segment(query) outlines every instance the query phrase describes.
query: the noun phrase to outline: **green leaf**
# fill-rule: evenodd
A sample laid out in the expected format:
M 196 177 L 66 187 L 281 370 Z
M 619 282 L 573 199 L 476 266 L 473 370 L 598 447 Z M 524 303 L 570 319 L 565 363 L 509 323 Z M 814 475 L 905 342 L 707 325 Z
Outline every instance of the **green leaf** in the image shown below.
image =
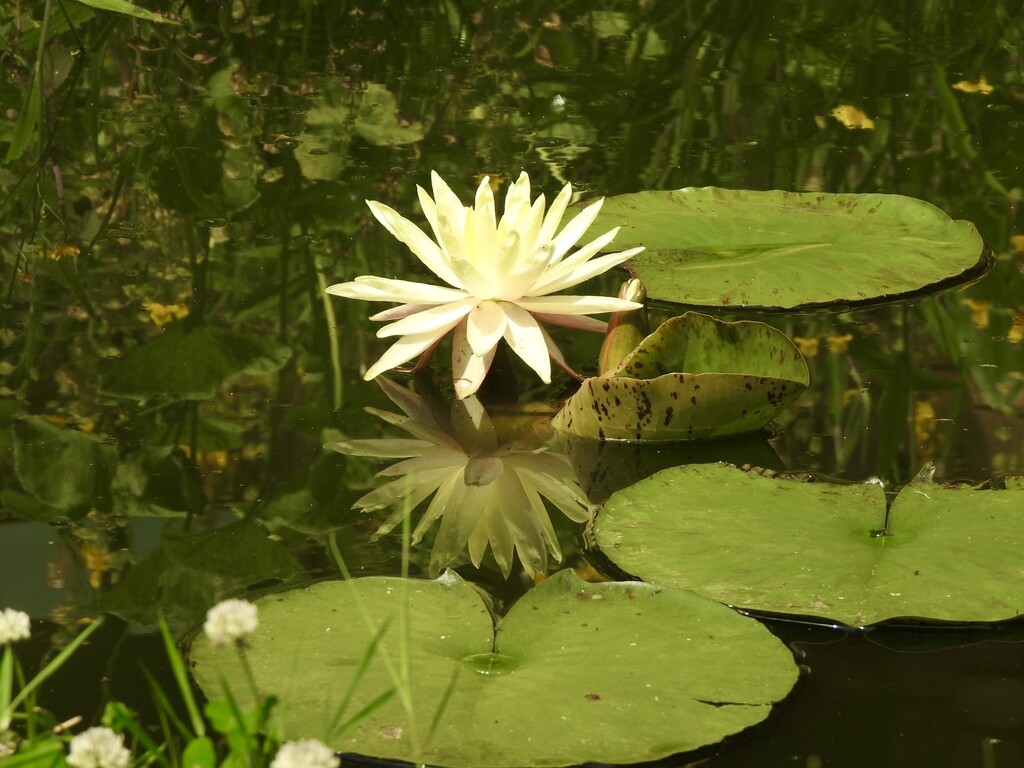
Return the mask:
M 563 570 L 520 599 L 496 626 L 479 592 L 452 574 L 432 582 L 380 577 L 326 582 L 259 600 L 260 626 L 245 652 L 258 688 L 279 694 L 283 739 L 324 738 L 340 697 L 379 628 L 387 625 L 378 655 L 368 667 L 347 714 L 349 718 L 394 685 L 380 655 L 399 649 L 403 606 L 407 606 L 410 632 L 408 685 L 414 716 L 410 721 L 399 694 L 328 744 L 336 750 L 396 760 L 451 766 L 556 766 L 591 761 L 618 763 L 649 760 L 714 742 L 764 719 L 796 681 L 797 671 L 789 651 L 760 624 L 692 593 L 633 583 L 588 584 Z M 234 648 L 214 648 L 201 636 L 191 649 L 194 671 L 207 696 L 220 696 L 222 678 L 246 708 L 247 679 Z M 444 697 L 449 696 L 431 741 L 424 738 Z M 397 674 L 399 659 L 390 658 Z
M 211 739 L 207 737 L 196 738 L 189 742 L 182 755 L 181 765 L 191 768 L 216 768 L 217 764 L 214 745 Z
M 824 617 L 857 627 L 901 616 L 961 622 L 990 622 L 1012 618 L 1024 612 L 1024 591 L 1020 555 L 1024 542 L 1024 494 L 1007 482 L 1008 490 L 976 490 L 930 482 L 928 469 L 900 491 L 886 518 L 886 496 L 880 484 L 841 485 L 770 476 L 716 464 L 670 468 L 613 495 L 592 523 L 592 540 L 618 568 L 646 581 L 688 589 L 721 602 L 750 609 Z
M 180 24 L 181 22 L 171 18 L 139 7 L 125 0 L 77 0 L 75 1 L 95 9 L 129 15 L 142 20 L 167 24 Z
M 807 365 L 794 344 L 781 332 L 765 324 L 749 321 L 726 323 L 698 313 L 690 312 L 665 322 L 617 366 L 604 376 L 587 379 L 552 421 L 555 428 L 567 434 L 599 439 L 639 442 L 705 439 L 759 430 L 799 396 L 809 383 Z
M 13 426 L 15 470 L 22 487 L 37 500 L 61 512 L 85 511 L 92 506 L 103 506 L 109 503 L 111 481 L 118 459 L 117 448 L 102 437 L 58 426 L 39 416 L 30 416 L 15 422 Z
M 618 250 L 641 245 L 646 249 L 628 262 L 653 299 L 701 307 L 726 307 L 730 309 L 785 309 L 836 308 L 899 298 L 919 291 L 939 289 L 982 276 L 991 262 L 979 233 L 970 222 L 950 220 L 940 209 L 920 200 L 897 195 L 805 193 L 735 190 L 707 187 L 665 191 L 648 191 L 608 198 L 583 241 L 622 225 L 611 247 Z
M 207 399 L 213 397 L 217 389 L 227 377 L 240 372 L 266 373 L 278 369 L 290 356 L 290 350 L 272 342 L 226 329 L 209 326 L 188 329 L 180 324 L 170 327 L 163 335 L 131 350 L 111 366 L 104 388 L 108 394 L 142 399 L 159 395 L 173 399 Z

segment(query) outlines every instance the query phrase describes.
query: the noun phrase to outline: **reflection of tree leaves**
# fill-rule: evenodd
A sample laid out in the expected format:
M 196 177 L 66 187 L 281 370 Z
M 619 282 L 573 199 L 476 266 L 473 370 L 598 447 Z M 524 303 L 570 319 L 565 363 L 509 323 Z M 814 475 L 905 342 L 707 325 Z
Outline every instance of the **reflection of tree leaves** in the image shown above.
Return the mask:
M 383 85 L 370 83 L 362 92 L 343 91 L 340 86 L 326 86 L 317 104 L 306 113 L 307 130 L 295 152 L 295 156 L 305 177 L 309 179 L 331 180 L 337 178 L 349 162 L 349 144 L 356 135 L 371 144 L 382 146 L 414 143 L 422 139 L 426 131 L 422 122 L 403 122 L 398 116 L 398 104 L 393 94 Z
M 160 611 L 167 611 L 177 622 L 192 623 L 197 621 L 209 606 L 254 584 L 271 579 L 285 579 L 301 572 L 301 567 L 284 546 L 269 539 L 261 527 L 251 522 L 241 521 L 223 528 L 201 533 L 165 532 L 162 543 L 151 556 L 128 571 L 125 579 L 103 598 L 102 607 L 129 620 L 153 623 Z
M 219 386 L 227 377 L 240 372 L 265 373 L 278 369 L 290 357 L 290 350 L 265 339 L 250 336 L 226 329 L 209 326 L 187 329 L 181 324 L 170 326 L 164 334 L 131 350 L 113 363 L 104 386 L 106 392 L 113 395 L 141 399 L 158 396 L 180 399 L 206 399 L 212 397 Z
M 117 460 L 117 450 L 115 446 L 98 436 L 55 425 L 41 417 L 31 416 L 15 422 L 13 426 L 15 470 L 23 488 L 38 501 L 62 513 L 81 513 L 89 507 L 109 507 L 109 492 L 111 479 Z

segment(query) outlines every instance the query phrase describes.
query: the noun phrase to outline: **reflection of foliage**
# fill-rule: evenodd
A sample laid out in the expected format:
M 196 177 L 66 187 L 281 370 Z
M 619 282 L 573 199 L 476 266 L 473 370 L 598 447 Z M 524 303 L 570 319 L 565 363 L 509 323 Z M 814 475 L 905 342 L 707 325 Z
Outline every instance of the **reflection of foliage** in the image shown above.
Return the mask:
M 405 415 L 375 410 L 377 416 L 409 433 L 413 439 L 350 440 L 327 443 L 327 448 L 350 455 L 405 459 L 379 472 L 380 477 L 396 477 L 356 501 L 355 506 L 368 512 L 391 508 L 392 512 L 380 526 L 377 534 L 387 533 L 424 500 L 432 498 L 413 532 L 413 543 L 417 543 L 439 518 L 442 524 L 433 544 L 431 569 L 439 572 L 468 548 L 471 561 L 479 567 L 489 546 L 506 578 L 512 567 L 515 552 L 529 575 L 546 572 L 549 553 L 557 563 L 563 556 L 543 500 L 547 499 L 572 521 L 583 522 L 589 518 L 589 507 L 565 456 L 548 451 L 544 441 L 528 431 L 502 437 L 477 397 L 453 401 L 450 421 L 439 416 L 426 400 L 381 377 L 380 386 Z
M 371 221 L 364 198 L 413 211 L 416 184 L 437 168 L 464 198 L 478 173 L 513 178 L 523 169 L 545 190 L 567 181 L 586 196 L 686 186 L 849 192 L 885 190 L 927 199 L 957 218 L 971 219 L 997 252 L 1020 227 L 1016 176 L 1020 160 L 1021 21 L 1010 5 L 992 0 L 863 6 L 838 1 L 752 4 L 740 15 L 730 3 L 555 3 L 539 12 L 521 2 L 459 3 L 177 2 L 183 26 L 159 25 L 95 10 L 78 2 L 0 3 L 0 101 L 7 109 L 0 124 L 0 516 L 50 522 L 71 518 L 125 532 L 108 553 L 133 559 L 115 588 L 99 598 L 88 588 L 54 618 L 71 622 L 105 604 L 137 619 L 151 618 L 160 601 L 187 622 L 218 598 L 293 572 L 324 569 L 317 535 L 349 524 L 348 507 L 369 485 L 367 462 L 320 450 L 322 442 L 371 435 L 358 407 L 376 394 L 359 388 L 363 362 L 381 353 L 359 307 L 326 303 L 321 288 L 364 273 L 418 279 L 424 275 Z M 927 451 L 947 478 L 1021 469 L 1023 393 L 1020 256 L 1003 257 L 992 280 L 919 306 L 776 321 L 792 334 L 820 341 L 811 363 L 814 389 L 789 413 L 774 443 L 788 465 L 905 481 Z M 135 397 L 115 397 L 101 387 L 121 368 L 190 333 L 208 374 L 197 389 L 135 374 Z M 107 591 L 120 564 L 93 545 L 85 551 L 95 583 Z M 136 523 L 111 522 L 111 516 L 160 517 L 167 530 L 151 555 Z M 828 114 L 843 104 L 856 105 L 875 122 L 872 130 L 849 130 Z M 557 338 L 571 363 L 595 357 L 586 340 Z M 365 566 L 376 555 L 354 534 L 345 558 Z M 276 525 L 274 541 L 250 520 L 239 524 L 226 506 Z M 247 365 L 285 348 L 291 355 L 254 371 Z M 217 557 L 236 553 L 250 559 L 219 571 Z M 988 302 L 988 329 L 977 322 L 982 302 Z

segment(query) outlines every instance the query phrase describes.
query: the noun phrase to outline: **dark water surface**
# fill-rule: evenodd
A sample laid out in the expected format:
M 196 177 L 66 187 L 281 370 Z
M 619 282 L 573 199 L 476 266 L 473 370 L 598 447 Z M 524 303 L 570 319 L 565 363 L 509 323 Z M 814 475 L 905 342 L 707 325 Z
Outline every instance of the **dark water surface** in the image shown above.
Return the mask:
M 779 419 L 765 465 L 853 482 L 877 476 L 895 490 L 932 461 L 937 480 L 977 482 L 1024 469 L 1024 88 L 1022 2 L 1010 2 L 555 2 L 183 2 L 160 7 L 189 20 L 186 26 L 155 25 L 65 2 L 9 3 L 0 11 L 0 154 L 0 280 L 0 604 L 31 612 L 37 637 L 25 663 L 70 639 L 82 621 L 108 611 L 118 616 L 50 687 L 43 703 L 61 716 L 98 714 L 104 690 L 146 711 L 139 662 L 161 667 L 151 628 L 158 613 L 183 632 L 223 597 L 337 573 L 323 542 L 334 530 L 353 573 L 395 573 L 402 545 L 394 535 L 369 543 L 378 522 L 349 508 L 374 485 L 375 463 L 322 450 L 324 441 L 395 434 L 362 408 L 389 404 L 360 373 L 383 352 L 365 302 L 324 299 L 323 287 L 365 274 L 422 278 L 425 270 L 371 218 L 363 200 L 380 200 L 415 219 L 416 191 L 436 169 L 466 201 L 483 174 L 511 181 L 524 169 L 549 199 L 567 181 L 586 198 L 688 186 L 902 194 L 920 198 L 975 224 L 997 259 L 991 274 L 971 287 L 906 303 L 844 313 L 765 318 L 797 339 L 812 369 L 812 389 Z M 922 626 L 853 631 L 768 619 L 809 671 L 767 722 L 724 743 L 665 763 L 719 766 L 1008 766 L 1024 764 L 1024 637 L 1020 623 L 957 629 Z M 168 345 L 157 363 L 117 367 L 125 352 L 173 334 L 176 327 L 228 329 L 193 348 Z M 527 587 L 517 574 L 506 581 L 491 560 L 459 569 L 509 602 Z M 524 368 L 517 372 L 523 402 L 569 394 L 574 383 L 561 374 L 546 388 Z M 583 371 L 592 371 L 599 341 L 565 338 L 567 355 Z M 579 562 L 579 530 L 561 531 L 567 562 Z M 40 51 L 44 99 L 31 102 L 29 84 Z M 413 575 L 427 575 L 428 547 L 413 552 Z M 622 274 L 598 279 L 591 292 L 615 292 Z M 431 369 L 443 390 L 450 375 L 442 353 Z M 665 449 L 661 466 L 699 460 Z

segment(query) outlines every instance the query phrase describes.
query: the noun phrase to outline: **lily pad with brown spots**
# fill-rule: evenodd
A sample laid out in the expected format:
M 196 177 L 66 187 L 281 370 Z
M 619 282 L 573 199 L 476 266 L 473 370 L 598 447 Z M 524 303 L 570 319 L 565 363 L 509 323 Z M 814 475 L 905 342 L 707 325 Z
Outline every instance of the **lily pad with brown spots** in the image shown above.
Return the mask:
M 950 288 L 982 277 L 994 262 L 976 228 L 970 222 L 952 220 L 944 211 L 922 200 L 892 194 L 842 194 L 741 190 L 708 187 L 632 193 L 608 198 L 584 240 L 621 225 L 613 245 L 615 250 L 644 245 L 645 250 L 628 261 L 629 270 L 644 282 L 650 299 L 697 307 L 759 310 L 842 310 Z
M 693 311 L 665 322 L 618 365 L 606 374 L 585 380 L 577 393 L 567 401 L 552 423 L 563 433 L 599 439 L 641 442 L 708 439 L 760 430 L 795 400 L 810 383 L 806 361 L 785 334 L 765 324 L 751 321 L 724 322 Z

